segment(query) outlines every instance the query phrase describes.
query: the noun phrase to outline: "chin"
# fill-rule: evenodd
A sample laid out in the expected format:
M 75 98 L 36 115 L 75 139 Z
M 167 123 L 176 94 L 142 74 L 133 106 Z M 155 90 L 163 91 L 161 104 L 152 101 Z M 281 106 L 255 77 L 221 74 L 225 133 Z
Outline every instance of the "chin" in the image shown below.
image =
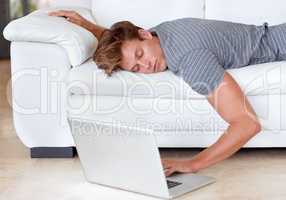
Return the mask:
M 160 68 L 160 71 L 166 71 L 167 67 L 165 66 L 164 66 Z

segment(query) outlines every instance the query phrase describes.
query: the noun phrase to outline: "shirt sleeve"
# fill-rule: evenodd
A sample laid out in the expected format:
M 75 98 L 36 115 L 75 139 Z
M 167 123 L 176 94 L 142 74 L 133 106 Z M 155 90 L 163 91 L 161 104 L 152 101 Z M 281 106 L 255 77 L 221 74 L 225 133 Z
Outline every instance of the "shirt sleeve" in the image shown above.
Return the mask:
M 192 89 L 198 93 L 206 96 L 215 90 L 218 85 L 222 82 L 225 70 L 219 63 L 217 58 L 212 52 L 208 50 L 203 49 L 201 50 L 194 50 L 187 53 L 182 59 L 179 65 L 180 73 L 184 81 L 189 84 Z

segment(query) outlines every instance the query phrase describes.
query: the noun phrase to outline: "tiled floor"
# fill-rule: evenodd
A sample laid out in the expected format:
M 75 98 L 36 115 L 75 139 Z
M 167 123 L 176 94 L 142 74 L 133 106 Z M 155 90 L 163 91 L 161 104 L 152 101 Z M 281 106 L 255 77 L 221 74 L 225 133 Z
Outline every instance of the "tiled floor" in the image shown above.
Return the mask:
M 38 199 L 45 200 L 90 200 L 97 199 L 101 200 L 108 199 L 140 200 L 155 199 L 155 198 L 113 189 L 88 183 L 84 179 L 79 160 L 77 157 L 72 159 L 29 159 L 29 150 L 20 142 L 15 133 L 12 122 L 11 108 L 8 103 L 6 92 L 11 90 L 6 86 L 10 77 L 10 70 L 9 61 L 0 61 L 0 168 L 0 200 L 34 200 Z M 217 182 L 209 186 L 183 196 L 178 199 L 205 200 L 229 200 L 247 199 L 256 200 L 281 200 L 286 199 L 286 150 L 282 149 L 244 149 L 239 152 L 230 158 L 214 166 L 199 172 L 201 174 L 213 176 L 217 179 Z M 162 151 L 162 157 L 178 157 L 182 158 L 191 156 L 196 154 L 198 150 L 187 149 L 183 150 L 173 149 L 174 150 Z

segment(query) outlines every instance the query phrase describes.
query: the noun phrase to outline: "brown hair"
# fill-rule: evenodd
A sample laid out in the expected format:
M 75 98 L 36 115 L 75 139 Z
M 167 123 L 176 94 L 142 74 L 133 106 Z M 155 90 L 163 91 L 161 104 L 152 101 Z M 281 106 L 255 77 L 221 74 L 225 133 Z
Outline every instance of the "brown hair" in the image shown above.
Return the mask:
M 102 36 L 100 40 L 99 41 L 97 49 L 94 55 L 94 60 L 100 69 L 104 69 L 106 74 L 111 77 L 112 72 L 117 70 L 121 68 L 120 65 L 122 59 L 122 55 L 121 48 L 124 41 L 136 39 L 142 40 L 139 35 L 138 30 L 141 29 L 141 28 L 128 21 L 122 21 L 116 23 L 112 25 L 110 29 L 106 29 L 102 34 Z

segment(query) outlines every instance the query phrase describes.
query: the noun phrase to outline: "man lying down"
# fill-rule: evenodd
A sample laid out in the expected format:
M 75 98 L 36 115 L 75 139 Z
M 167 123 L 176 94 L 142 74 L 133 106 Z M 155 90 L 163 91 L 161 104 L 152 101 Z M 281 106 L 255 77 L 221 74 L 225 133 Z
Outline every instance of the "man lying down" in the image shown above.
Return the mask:
M 125 70 L 133 72 L 148 74 L 162 72 L 168 69 L 181 78 L 196 92 L 205 96 L 210 104 L 229 125 L 225 131 L 216 142 L 189 160 L 178 160 L 174 159 L 162 160 L 166 177 L 176 172 L 193 173 L 213 165 L 231 156 L 255 135 L 261 131 L 261 125 L 252 107 L 239 86 L 226 69 L 245 67 L 252 64 L 284 60 L 286 56 L 286 24 L 270 26 L 266 23 L 260 26 L 212 20 L 192 18 L 183 18 L 164 22 L 148 30 L 137 26 L 127 20 L 116 23 L 109 29 L 91 23 L 74 11 L 60 10 L 48 14 L 52 16 L 64 17 L 69 21 L 85 28 L 94 34 L 99 42 L 94 58 L 99 68 L 103 69 L 109 75 L 118 70 Z

